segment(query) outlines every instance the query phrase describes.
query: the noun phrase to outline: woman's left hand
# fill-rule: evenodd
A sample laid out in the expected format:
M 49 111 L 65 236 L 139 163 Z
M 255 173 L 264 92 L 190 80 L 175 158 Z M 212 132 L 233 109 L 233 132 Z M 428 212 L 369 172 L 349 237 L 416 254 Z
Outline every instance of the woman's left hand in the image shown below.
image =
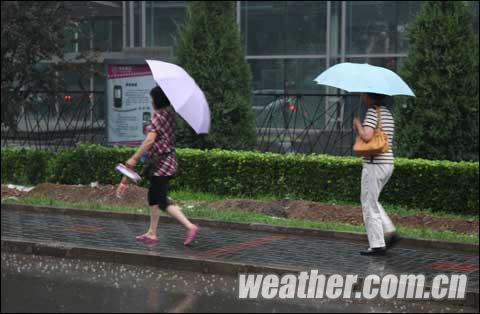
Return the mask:
M 126 163 L 125 165 L 128 167 L 133 169 L 133 167 L 134 169 L 137 163 L 137 160 L 133 158 L 130 158 Z

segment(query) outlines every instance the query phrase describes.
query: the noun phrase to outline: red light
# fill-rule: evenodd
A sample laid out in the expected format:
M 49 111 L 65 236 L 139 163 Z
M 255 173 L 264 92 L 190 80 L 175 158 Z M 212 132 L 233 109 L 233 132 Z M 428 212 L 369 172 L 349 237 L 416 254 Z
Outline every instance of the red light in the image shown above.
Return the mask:
M 297 108 L 295 104 L 291 103 L 288 105 L 289 110 L 293 112 L 296 112 L 297 110 Z
M 73 99 L 74 98 L 70 95 L 65 95 L 64 98 L 64 100 L 69 101 Z

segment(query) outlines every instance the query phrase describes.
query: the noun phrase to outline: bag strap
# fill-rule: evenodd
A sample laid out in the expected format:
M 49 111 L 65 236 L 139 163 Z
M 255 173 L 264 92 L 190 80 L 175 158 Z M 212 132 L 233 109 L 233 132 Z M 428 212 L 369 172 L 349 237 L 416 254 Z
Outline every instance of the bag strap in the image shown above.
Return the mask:
M 379 105 L 376 105 L 376 109 L 378 121 L 377 128 L 381 130 L 382 131 L 383 131 L 382 122 L 382 117 L 381 110 Z

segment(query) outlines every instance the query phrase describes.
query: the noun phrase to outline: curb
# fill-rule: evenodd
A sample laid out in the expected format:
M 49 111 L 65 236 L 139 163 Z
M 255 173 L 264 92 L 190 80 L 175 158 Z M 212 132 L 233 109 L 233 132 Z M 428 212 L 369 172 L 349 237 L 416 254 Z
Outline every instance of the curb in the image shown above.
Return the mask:
M 312 237 L 319 237 L 331 239 L 356 241 L 361 242 L 367 242 L 367 236 L 363 233 L 336 231 L 327 231 L 311 228 L 289 227 L 269 225 L 257 223 L 249 223 L 229 222 L 194 218 L 190 221 L 201 226 L 240 230 L 267 232 L 281 234 L 296 235 Z M 149 217 L 143 214 L 138 214 L 111 212 L 107 212 L 79 209 L 16 204 L 1 204 L 1 210 L 11 210 L 53 214 L 59 214 L 76 216 L 120 219 L 132 221 L 148 221 Z M 435 249 L 471 253 L 478 253 L 479 249 L 479 245 L 474 244 L 451 242 L 436 240 L 429 240 L 410 238 L 404 238 L 398 246 L 402 247 Z M 177 223 L 172 217 L 162 217 L 162 222 L 169 223 Z
M 243 273 L 272 274 L 282 275 L 299 273 L 306 270 L 273 267 L 231 262 L 226 263 L 221 261 L 193 258 L 189 258 L 160 254 L 152 252 L 144 253 L 132 250 L 121 250 L 112 248 L 106 249 L 102 249 L 85 246 L 79 246 L 67 243 L 59 242 L 27 241 L 5 237 L 1 237 L 1 248 L 2 252 L 6 252 L 20 254 L 32 254 L 42 256 L 49 256 L 61 258 L 87 260 L 143 266 L 185 271 L 198 272 L 208 274 L 237 275 Z M 436 302 L 452 305 L 479 308 L 479 292 L 466 290 L 464 300 L 436 300 Z M 358 281 L 352 288 L 353 292 L 359 291 L 363 284 L 364 278 L 359 276 Z M 431 287 L 425 286 L 423 291 L 431 291 Z M 323 273 L 327 277 L 333 275 L 329 273 Z
M 205 273 L 228 275 L 233 275 L 250 272 L 257 273 L 287 273 L 298 272 L 298 269 L 290 269 L 286 268 L 282 269 L 258 265 L 232 262 L 227 262 L 205 259 L 201 259 L 194 257 L 183 257 L 152 252 L 143 252 L 139 251 L 114 248 L 103 249 L 87 246 L 81 246 L 74 244 L 62 242 L 28 241 L 7 237 L 1 237 L 1 246 L 2 252 L 39 255 L 60 258 L 87 260 L 92 260 L 110 263 L 118 263 L 139 266 L 156 267 L 164 269 Z

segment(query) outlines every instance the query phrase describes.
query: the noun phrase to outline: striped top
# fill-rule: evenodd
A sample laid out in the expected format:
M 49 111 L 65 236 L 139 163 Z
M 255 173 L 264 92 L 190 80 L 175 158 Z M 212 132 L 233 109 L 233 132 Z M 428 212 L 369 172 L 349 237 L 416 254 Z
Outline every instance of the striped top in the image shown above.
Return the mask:
M 364 163 L 383 164 L 393 164 L 394 162 L 393 146 L 394 128 L 394 120 L 392 115 L 389 109 L 384 106 L 380 106 L 381 116 L 381 122 L 383 130 L 386 134 L 388 138 L 389 144 L 389 152 L 385 153 L 371 157 L 372 156 L 365 156 L 363 160 Z M 367 111 L 366 116 L 363 122 L 363 126 L 368 126 L 373 128 L 377 128 L 378 121 L 377 112 L 375 108 L 369 108 Z

